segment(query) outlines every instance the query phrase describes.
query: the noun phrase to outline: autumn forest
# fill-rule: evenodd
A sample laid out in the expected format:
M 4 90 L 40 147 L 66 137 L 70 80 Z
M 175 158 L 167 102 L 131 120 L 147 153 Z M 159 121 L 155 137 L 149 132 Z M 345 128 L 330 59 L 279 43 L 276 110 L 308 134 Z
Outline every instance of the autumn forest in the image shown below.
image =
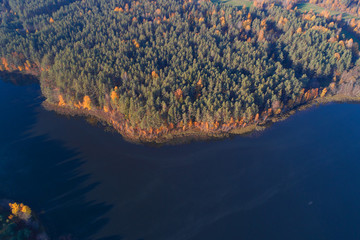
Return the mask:
M 356 83 L 347 81 L 352 77 L 360 75 L 357 68 L 359 55 L 357 37 L 360 33 L 359 8 L 358 1 L 341 0 L 325 1 L 310 0 L 314 4 L 332 6 L 318 14 L 312 11 L 299 11 L 296 6 L 299 1 L 255 1 L 252 7 L 241 6 L 237 7 L 204 0 L 89 0 L 85 1 L 49 0 L 0 0 L 0 41 L 2 47 L 0 51 L 0 71 L 35 75 L 39 78 L 46 105 L 51 109 L 89 114 L 104 120 L 125 136 L 146 140 L 153 140 L 170 133 L 192 131 L 212 134 L 223 133 L 260 124 L 284 114 L 297 107 L 315 100 L 332 96 L 345 89 L 343 84 L 350 88 L 354 97 L 359 97 L 354 91 Z M 331 10 L 343 11 L 354 15 L 353 19 L 345 20 L 341 16 L 329 14 Z

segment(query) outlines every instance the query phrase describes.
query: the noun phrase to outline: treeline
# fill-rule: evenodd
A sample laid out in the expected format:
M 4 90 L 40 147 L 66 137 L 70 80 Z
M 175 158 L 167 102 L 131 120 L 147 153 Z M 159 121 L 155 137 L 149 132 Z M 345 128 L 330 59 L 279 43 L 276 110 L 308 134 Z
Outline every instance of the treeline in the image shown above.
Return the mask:
M 249 122 L 279 113 L 318 95 L 318 87 L 326 86 L 332 79 L 353 66 L 358 57 L 353 54 L 353 46 L 345 44 L 346 40 L 333 20 L 315 16 L 309 19 L 299 12 L 287 10 L 275 5 L 267 8 L 236 8 L 204 1 L 186 0 L 129 1 L 125 0 L 93 0 L 69 2 L 44 0 L 24 1 L 2 0 L 1 12 L 0 44 L 4 47 L 0 50 L 2 71 L 41 71 L 41 89 L 49 102 L 89 109 L 96 108 L 121 114 L 131 125 L 144 129 L 186 125 L 196 122 L 204 122 L 216 125 L 233 121 Z M 44 12 L 44 6 L 54 6 L 52 12 Z

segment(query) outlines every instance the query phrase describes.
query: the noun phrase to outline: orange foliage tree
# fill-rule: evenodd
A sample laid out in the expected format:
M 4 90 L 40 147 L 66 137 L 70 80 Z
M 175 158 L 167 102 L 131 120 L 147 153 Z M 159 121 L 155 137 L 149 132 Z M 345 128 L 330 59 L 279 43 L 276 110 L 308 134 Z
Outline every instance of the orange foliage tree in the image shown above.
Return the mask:
M 13 203 L 9 203 L 9 205 L 12 215 L 9 216 L 9 219 L 13 218 L 13 216 L 17 217 L 23 220 L 28 221 L 31 217 L 31 209 L 27 206 L 22 203 L 19 204 L 15 202 Z
M 85 97 L 84 95 L 83 101 L 83 105 L 82 103 L 83 108 L 88 109 L 86 110 L 91 110 L 91 101 L 90 97 L 86 95 Z
M 59 102 L 58 105 L 61 106 L 65 106 L 66 104 L 64 100 L 62 95 L 59 95 L 58 98 L 59 98 Z
M 110 96 L 112 101 L 115 103 L 119 98 L 119 96 L 117 92 L 116 93 L 117 87 L 114 87 L 116 88 L 112 91 L 111 92 Z

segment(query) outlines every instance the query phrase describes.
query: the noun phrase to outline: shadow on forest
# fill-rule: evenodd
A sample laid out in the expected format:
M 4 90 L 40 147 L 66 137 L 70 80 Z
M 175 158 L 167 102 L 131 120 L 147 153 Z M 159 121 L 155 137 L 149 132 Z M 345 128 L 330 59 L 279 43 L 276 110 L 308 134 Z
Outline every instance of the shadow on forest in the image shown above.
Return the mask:
M 113 207 L 104 202 L 95 202 L 86 200 L 86 194 L 94 189 L 99 183 L 90 181 L 90 175 L 80 171 L 84 161 L 76 150 L 67 148 L 59 141 L 51 139 L 47 135 L 33 136 L 28 132 L 36 121 L 36 107 L 40 106 L 41 101 L 38 97 L 38 85 L 18 87 L 0 81 L 0 93 L 6 92 L 6 94 L 0 94 L 0 101 L 10 103 L 17 101 L 16 105 L 10 106 L 0 105 L 0 111 L 6 111 L 5 117 L 0 119 L 0 124 L 5 128 L 0 137 L 0 198 L 7 198 L 29 205 L 38 216 L 52 239 L 93 239 L 93 235 L 99 231 L 109 220 L 103 216 Z M 121 236 L 109 236 L 105 240 L 120 240 Z M 17 98 L 30 92 L 30 97 Z M 39 99 L 34 103 L 34 99 Z M 26 78 L 23 83 L 27 82 Z

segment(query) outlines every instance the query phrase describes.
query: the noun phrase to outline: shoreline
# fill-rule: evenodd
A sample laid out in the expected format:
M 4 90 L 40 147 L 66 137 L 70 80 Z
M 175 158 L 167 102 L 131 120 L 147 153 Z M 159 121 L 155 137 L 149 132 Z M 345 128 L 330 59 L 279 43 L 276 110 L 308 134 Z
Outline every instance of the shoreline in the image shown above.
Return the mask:
M 116 116 L 116 113 L 106 113 L 99 109 L 91 110 L 75 108 L 70 106 L 60 106 L 57 104 L 51 103 L 46 100 L 41 104 L 46 110 L 55 112 L 62 115 L 71 116 L 89 117 L 94 118 L 104 126 L 109 126 L 118 133 L 127 141 L 138 144 L 161 145 L 175 145 L 187 143 L 194 141 L 204 141 L 219 140 L 233 137 L 239 135 L 245 135 L 262 131 L 270 127 L 275 123 L 285 120 L 299 111 L 305 110 L 317 105 L 332 103 L 347 103 L 351 102 L 360 103 L 360 97 L 354 97 L 336 94 L 319 98 L 321 97 L 316 98 L 278 115 L 272 116 L 263 121 L 248 124 L 245 127 L 241 126 L 234 127 L 228 130 L 229 131 L 217 130 L 205 131 L 196 127 L 189 128 L 184 130 L 180 128 L 175 128 L 159 135 L 146 136 L 127 131 L 122 128 L 127 122 L 124 120 L 115 120 Z
M 60 106 L 57 104 L 51 103 L 45 100 L 42 105 L 46 110 L 55 112 L 62 115 L 72 117 L 76 116 L 88 118 L 94 118 L 105 127 L 108 126 L 123 137 L 126 141 L 137 144 L 162 145 L 176 145 L 195 141 L 218 140 L 228 138 L 232 136 L 239 135 L 239 133 L 232 133 L 233 129 L 227 132 L 217 131 L 206 132 L 198 128 L 192 128 L 184 130 L 177 128 L 157 136 L 153 135 L 149 137 L 138 135 L 135 133 L 129 133 L 122 129 L 118 128 L 111 122 L 115 120 L 111 116 L 111 114 L 106 114 L 102 111 L 98 109 L 94 110 L 79 109 L 68 106 Z M 238 127 L 242 134 L 247 134 L 252 132 L 255 130 L 262 130 L 262 128 L 256 124 L 252 124 L 245 127 Z M 127 123 L 123 122 L 115 122 L 116 125 L 123 125 Z
M 276 122 L 283 121 L 297 112 L 305 110 L 316 105 L 337 102 L 335 103 L 360 102 L 360 97 L 357 97 L 330 92 L 322 97 L 318 96 L 300 104 L 279 114 L 273 114 L 261 120 L 251 120 L 250 122 L 234 123 L 223 123 L 220 127 L 207 129 L 204 125 L 206 124 L 188 127 L 174 126 L 172 128 L 164 127 L 159 132 L 153 131 L 148 131 L 128 125 L 128 121 L 119 113 L 115 111 L 108 112 L 96 107 L 89 109 L 68 105 L 61 105 L 49 102 L 46 98 L 42 105 L 46 110 L 55 112 L 62 115 L 71 116 L 89 117 L 96 121 L 101 123 L 105 127 L 109 127 L 113 130 L 122 135 L 125 140 L 132 143 L 141 144 L 147 144 L 156 146 L 163 145 L 175 145 L 187 143 L 194 141 L 203 141 L 220 140 L 237 136 L 238 135 L 247 135 L 255 132 L 259 132 L 266 129 Z M 6 72 L 0 71 L 0 77 L 6 78 L 7 77 L 11 80 L 16 80 L 31 76 L 30 80 L 37 79 L 37 76 L 29 72 Z M 28 81 L 21 81 L 20 84 L 16 81 L 15 84 L 22 85 Z M 34 81 L 29 82 L 34 83 Z

